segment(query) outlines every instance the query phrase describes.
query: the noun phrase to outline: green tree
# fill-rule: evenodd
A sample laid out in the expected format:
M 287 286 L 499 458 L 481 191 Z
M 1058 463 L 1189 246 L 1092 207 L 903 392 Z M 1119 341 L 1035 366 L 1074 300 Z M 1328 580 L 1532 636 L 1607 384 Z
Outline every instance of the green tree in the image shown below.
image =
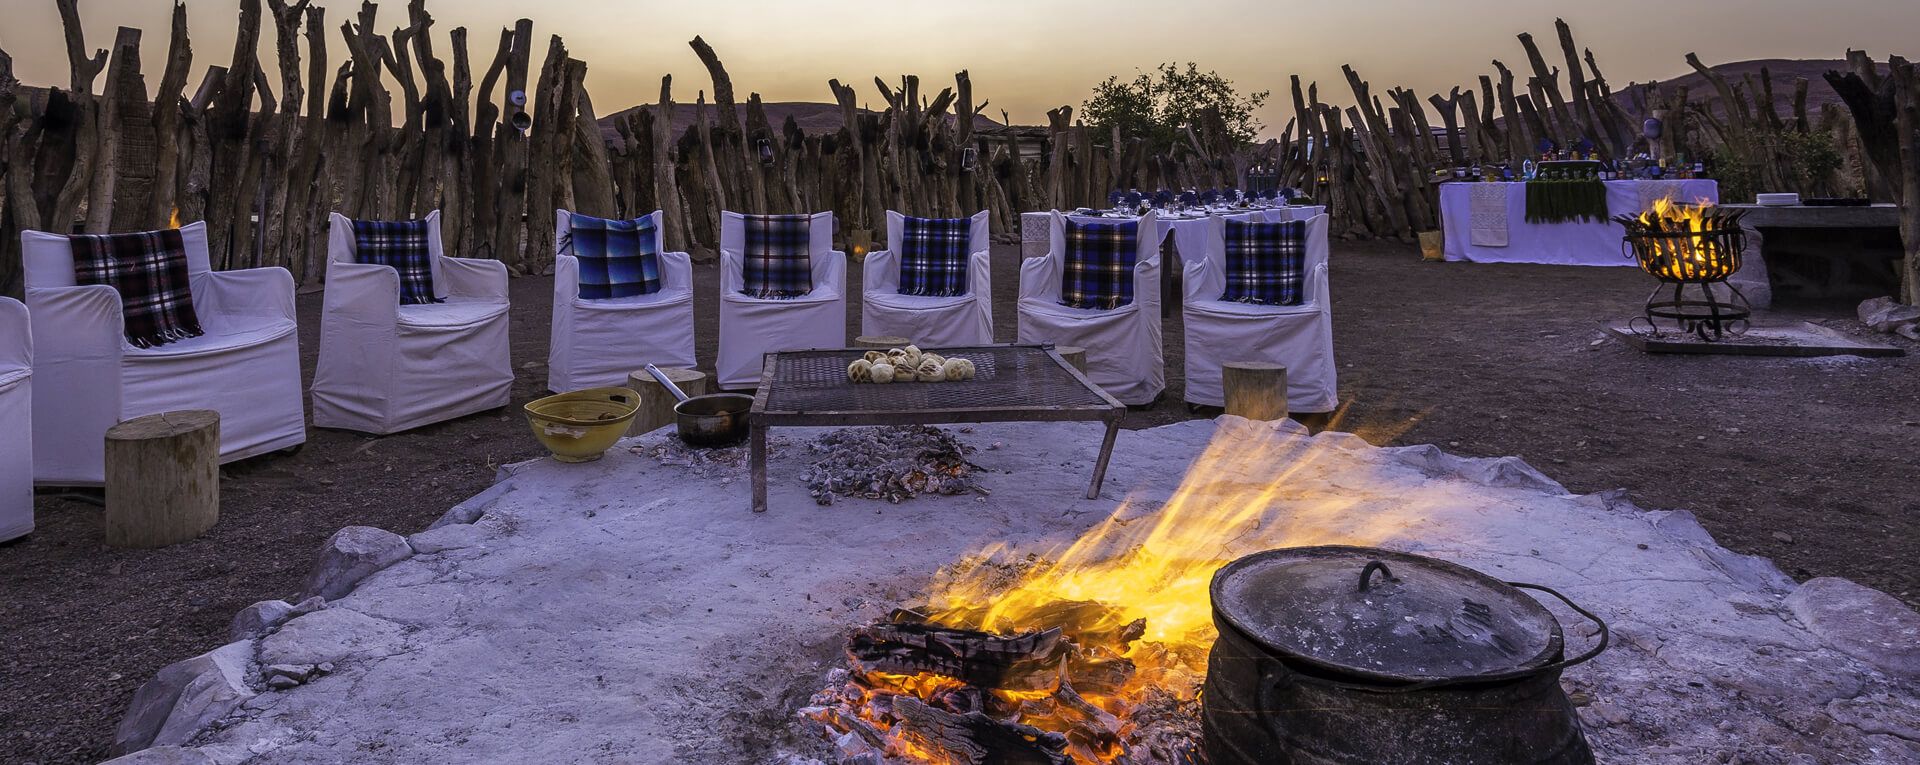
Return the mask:
M 1123 134 L 1142 137 L 1156 147 L 1167 148 L 1179 140 L 1182 126 L 1193 124 L 1209 109 L 1218 113 L 1229 136 L 1238 141 L 1252 141 L 1262 126 L 1253 113 L 1269 99 L 1268 90 L 1239 95 L 1230 80 L 1211 70 L 1202 72 L 1194 62 L 1188 62 L 1182 67 L 1175 63 L 1160 64 L 1153 72 L 1140 72 L 1130 82 L 1113 75 L 1095 87 L 1093 94 L 1082 106 L 1082 115 L 1089 126 L 1102 134 L 1117 126 Z

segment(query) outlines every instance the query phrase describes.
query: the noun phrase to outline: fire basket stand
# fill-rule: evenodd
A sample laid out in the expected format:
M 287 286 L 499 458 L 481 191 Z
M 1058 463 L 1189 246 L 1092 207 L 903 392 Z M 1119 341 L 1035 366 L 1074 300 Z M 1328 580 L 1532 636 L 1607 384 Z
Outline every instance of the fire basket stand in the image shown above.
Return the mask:
M 1627 323 L 1635 333 L 1651 337 L 1662 333 L 1661 320 L 1670 321 L 1680 334 L 1692 333 L 1707 343 L 1746 332 L 1752 311 L 1744 295 L 1726 280 L 1740 269 L 1746 239 L 1739 223 L 1745 211 L 1730 211 L 1709 205 L 1687 207 L 1662 204 L 1646 214 L 1614 218 L 1627 229 L 1622 246 L 1627 256 L 1636 260 L 1641 270 L 1661 281 L 1647 300 L 1642 315 Z

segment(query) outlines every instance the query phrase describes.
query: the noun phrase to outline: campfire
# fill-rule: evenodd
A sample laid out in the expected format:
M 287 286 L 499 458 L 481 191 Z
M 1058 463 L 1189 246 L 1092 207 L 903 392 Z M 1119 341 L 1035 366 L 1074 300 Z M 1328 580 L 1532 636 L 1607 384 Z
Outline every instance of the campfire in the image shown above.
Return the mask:
M 1672 320 L 1680 333 L 1694 333 L 1706 342 L 1743 331 L 1752 312 L 1744 296 L 1726 280 L 1740 269 L 1745 240 L 1740 224 L 1744 211 L 1731 211 L 1704 201 L 1691 205 L 1675 204 L 1670 197 L 1656 201 L 1650 210 L 1636 216 L 1618 216 L 1614 220 L 1627 228 L 1623 246 L 1643 271 L 1661 281 L 1646 303 L 1643 314 L 1630 324 L 1643 334 L 1654 335 L 1661 333 L 1660 320 Z M 1725 297 L 1715 293 L 1716 286 L 1724 289 Z M 1670 296 L 1665 294 L 1668 285 L 1673 286 Z M 1645 321 L 1644 331 L 1637 323 Z
M 1033 555 L 997 546 L 942 570 L 927 605 L 895 611 L 886 621 L 853 629 L 846 644 L 847 666 L 834 671 L 801 714 L 822 724 L 847 763 L 1168 763 L 1201 762 L 1199 697 L 1215 635 L 1208 586 L 1217 569 L 1243 552 L 1288 544 L 1375 542 L 1392 536 L 1399 519 L 1347 515 L 1352 500 L 1316 497 L 1305 509 L 1277 520 L 1268 512 L 1276 500 L 1302 500 L 1288 488 L 1287 475 L 1314 468 L 1328 447 L 1309 439 L 1264 430 L 1257 449 L 1237 440 L 1215 441 L 1189 469 L 1180 486 L 1156 512 L 1147 501 L 1131 498 L 1110 517 L 1066 548 Z M 1247 483 L 1255 465 L 1290 465 L 1279 479 Z

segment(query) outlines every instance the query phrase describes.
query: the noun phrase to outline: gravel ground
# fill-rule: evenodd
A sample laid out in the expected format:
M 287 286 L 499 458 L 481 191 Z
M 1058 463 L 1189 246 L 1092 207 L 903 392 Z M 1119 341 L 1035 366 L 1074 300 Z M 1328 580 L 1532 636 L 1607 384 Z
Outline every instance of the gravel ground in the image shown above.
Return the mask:
M 1920 604 L 1920 496 L 1914 495 L 1920 450 L 1920 359 L 1647 357 L 1601 335 L 1597 323 L 1631 313 L 1650 286 L 1634 269 L 1422 264 L 1408 246 L 1337 242 L 1332 274 L 1343 408 L 1330 423 L 1382 445 L 1433 443 L 1466 456 L 1519 455 L 1577 493 L 1625 486 L 1641 506 L 1689 509 L 1730 549 L 1772 557 L 1794 577 L 1844 576 Z M 409 534 L 491 482 L 498 464 L 540 456 L 518 413 L 511 407 L 384 438 L 317 430 L 297 454 L 268 456 L 224 468 L 222 521 L 201 539 L 160 550 L 115 550 L 103 546 L 97 506 L 48 493 L 39 497 L 36 533 L 0 549 L 0 624 L 9 648 L 0 683 L 0 763 L 74 763 L 100 760 L 132 692 L 160 667 L 223 642 L 231 615 L 252 602 L 295 594 L 319 544 L 342 525 L 374 525 Z M 512 282 L 516 406 L 542 394 L 551 289 L 547 278 L 523 278 Z M 1177 312 L 1167 324 L 1169 390 L 1160 404 L 1130 413 L 1128 425 L 1141 428 L 1191 417 L 1181 400 L 1181 329 Z M 1016 247 L 996 247 L 996 321 L 1000 340 L 1013 339 Z M 715 269 L 696 268 L 698 332 L 709 339 L 715 331 Z M 1802 306 L 1793 313 L 1845 331 L 1860 332 L 1848 305 Z M 319 295 L 299 300 L 308 375 L 317 343 Z M 850 305 L 850 335 L 857 329 L 858 301 Z

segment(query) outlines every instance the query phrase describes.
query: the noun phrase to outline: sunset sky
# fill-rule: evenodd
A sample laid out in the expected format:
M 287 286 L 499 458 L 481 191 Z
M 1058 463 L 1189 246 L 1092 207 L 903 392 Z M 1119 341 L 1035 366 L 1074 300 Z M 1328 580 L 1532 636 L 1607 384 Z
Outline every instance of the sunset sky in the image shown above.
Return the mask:
M 854 83 L 868 103 L 879 102 L 871 79 L 917 72 L 935 93 L 960 69 L 970 69 L 977 98 L 991 99 L 986 114 L 998 119 L 1003 108 L 1017 123 L 1043 123 L 1045 110 L 1065 103 L 1078 107 L 1093 85 L 1112 73 L 1126 76 L 1164 61 L 1194 61 L 1231 78 L 1244 90 L 1272 90 L 1277 98 L 1260 116 L 1274 133 L 1285 124 L 1287 76 L 1296 73 L 1322 84 L 1323 97 L 1338 103 L 1347 96 L 1339 65 L 1351 64 L 1381 92 L 1396 84 L 1427 93 L 1473 83 L 1495 57 L 1520 70 L 1526 61 L 1514 34 L 1532 30 L 1551 61 L 1559 57 L 1552 24 L 1556 14 L 1567 17 L 1580 44 L 1593 49 L 1608 79 L 1616 85 L 1685 73 L 1684 53 L 1695 50 L 1710 64 L 1757 58 L 1840 58 L 1850 46 L 1877 54 L 1920 55 L 1920 0 L 1603 0 L 1575 5 L 1522 0 L 1351 0 L 1310 4 L 1288 0 L 1193 2 L 1042 0 L 871 0 L 640 2 L 605 0 L 429 0 L 443 57 L 447 30 L 469 27 L 476 78 L 491 56 L 498 29 L 525 15 L 536 21 L 536 67 L 549 35 L 558 34 L 589 67 L 588 86 L 600 113 L 655 100 L 661 74 L 674 74 L 676 99 L 689 102 L 708 81 L 686 42 L 698 33 L 715 46 L 743 98 L 751 90 L 770 101 L 830 101 L 828 78 Z M 30 84 L 66 84 L 67 70 L 54 0 L 1 0 L 0 45 L 14 57 L 17 76 Z M 166 55 L 170 0 L 81 0 L 89 48 L 107 46 L 117 25 L 141 27 L 150 88 Z M 187 0 L 195 52 L 195 82 L 207 65 L 229 61 L 238 0 Z M 336 28 L 359 8 L 356 2 L 318 0 L 335 32 L 328 42 L 334 63 L 347 57 Z M 382 31 L 404 24 L 405 2 L 382 2 Z M 263 50 L 273 50 L 269 25 Z

